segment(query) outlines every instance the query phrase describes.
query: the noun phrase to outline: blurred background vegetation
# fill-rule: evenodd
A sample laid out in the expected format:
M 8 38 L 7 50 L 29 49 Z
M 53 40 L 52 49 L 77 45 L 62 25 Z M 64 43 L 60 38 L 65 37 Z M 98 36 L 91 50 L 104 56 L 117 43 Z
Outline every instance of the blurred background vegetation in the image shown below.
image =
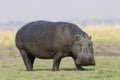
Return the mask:
M 84 27 L 81 27 L 83 30 L 91 36 L 92 36 L 92 40 L 94 44 L 120 44 L 120 25 L 118 24 L 114 25 L 88 25 Z M 10 48 L 11 46 L 12 48 L 15 47 L 15 37 L 17 30 L 12 30 L 14 31 L 0 31 L 0 47 L 2 48 L 5 47 L 3 48 L 8 47 Z

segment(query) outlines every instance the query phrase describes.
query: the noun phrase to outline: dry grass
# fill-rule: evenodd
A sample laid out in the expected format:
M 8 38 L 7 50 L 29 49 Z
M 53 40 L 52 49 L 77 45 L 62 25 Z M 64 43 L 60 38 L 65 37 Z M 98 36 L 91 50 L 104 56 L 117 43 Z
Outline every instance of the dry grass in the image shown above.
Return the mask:
M 110 25 L 112 26 L 108 25 L 104 25 L 100 26 L 101 25 L 97 26 L 99 25 L 94 26 L 96 25 L 93 26 L 92 25 L 88 26 L 88 27 L 84 29 L 88 34 L 92 36 L 92 39 L 94 43 L 103 43 L 110 44 L 111 43 L 116 44 L 120 43 L 120 25 L 112 25 L 114 26 Z
M 6 47 L 15 47 L 15 36 L 16 32 L 0 32 L 0 47 L 3 47 L 1 48 Z
M 102 25 L 98 25 L 94 26 L 96 25 L 92 26 L 94 25 L 91 25 L 87 26 L 85 29 L 84 27 L 84 31 L 88 33 L 88 34 L 92 36 L 92 39 L 94 43 L 98 43 L 111 44 L 116 44 L 120 43 L 120 25 L 112 25 L 114 26 L 107 25 L 109 26 L 104 25 L 100 26 Z M 16 32 L 0 32 L 0 48 L 3 47 L 1 48 L 6 47 L 11 47 L 9 48 L 14 47 L 15 47 L 15 36 Z

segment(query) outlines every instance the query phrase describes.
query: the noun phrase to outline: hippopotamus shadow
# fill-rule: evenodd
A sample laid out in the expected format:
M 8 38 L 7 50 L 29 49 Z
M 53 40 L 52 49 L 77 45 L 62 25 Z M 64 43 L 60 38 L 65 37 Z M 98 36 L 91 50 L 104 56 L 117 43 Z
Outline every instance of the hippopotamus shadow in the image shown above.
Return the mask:
M 75 68 L 62 68 L 58 71 L 77 71 L 77 69 Z M 32 71 L 53 71 L 50 69 L 35 69 Z M 26 70 L 25 69 L 25 71 L 26 71 Z
M 62 68 L 58 71 L 95 71 L 95 69 L 91 69 L 90 67 L 90 69 L 80 70 L 76 69 L 78 68 Z M 51 69 L 35 69 L 32 71 L 51 71 Z M 25 71 L 26 71 L 26 70 L 25 69 Z
M 59 70 L 66 71 L 94 71 L 96 69 L 91 69 L 79 70 L 76 68 L 62 68 Z

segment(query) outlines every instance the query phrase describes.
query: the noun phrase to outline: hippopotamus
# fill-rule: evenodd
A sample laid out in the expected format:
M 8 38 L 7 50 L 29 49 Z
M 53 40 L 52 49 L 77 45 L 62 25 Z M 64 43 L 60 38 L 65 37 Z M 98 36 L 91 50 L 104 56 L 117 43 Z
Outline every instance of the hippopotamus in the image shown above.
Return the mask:
M 41 21 L 34 21 L 25 25 L 17 31 L 16 36 L 16 40 L 15 38 L 16 45 L 23 59 L 27 71 L 31 71 L 33 70 L 33 66 L 35 59 L 35 58 L 46 59 L 53 59 L 53 66 L 52 70 L 55 71 L 59 70 L 59 65 L 61 61 L 62 58 L 67 57 L 72 57 L 76 66 L 78 70 L 86 70 L 82 67 L 85 66 L 89 66 L 93 65 L 94 67 L 95 63 L 94 55 L 93 42 L 91 41 L 91 37 L 79 27 L 75 24 L 67 22 L 59 22 Z

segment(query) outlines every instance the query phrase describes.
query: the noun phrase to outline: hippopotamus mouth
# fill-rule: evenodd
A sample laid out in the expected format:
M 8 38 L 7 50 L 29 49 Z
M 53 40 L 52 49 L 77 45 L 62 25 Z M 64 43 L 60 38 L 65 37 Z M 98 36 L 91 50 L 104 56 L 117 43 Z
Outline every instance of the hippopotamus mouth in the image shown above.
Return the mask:
M 93 56 L 91 57 L 87 57 L 81 56 L 83 57 L 78 56 L 80 57 L 76 59 L 76 64 L 83 66 L 88 66 L 92 65 L 95 66 L 95 61 Z
M 79 61 L 80 65 L 85 66 L 90 66 L 91 65 L 95 66 L 95 61 L 90 59 L 88 60 L 83 60 L 81 59 L 80 63 Z

